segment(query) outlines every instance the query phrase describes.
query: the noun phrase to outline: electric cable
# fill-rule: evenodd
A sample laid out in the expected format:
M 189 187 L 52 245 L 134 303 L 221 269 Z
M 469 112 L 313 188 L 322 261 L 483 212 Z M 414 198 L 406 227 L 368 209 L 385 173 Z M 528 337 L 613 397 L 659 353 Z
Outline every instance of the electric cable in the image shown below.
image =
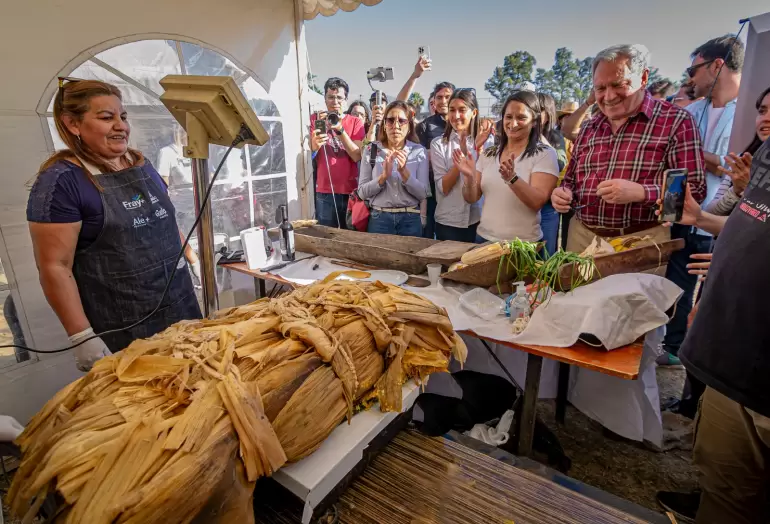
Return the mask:
M 129 330 L 140 325 L 145 322 L 155 314 L 161 307 L 167 296 L 179 265 L 179 262 L 184 255 L 186 249 L 193 234 L 194 234 L 202 216 L 199 209 L 198 214 L 175 260 L 173 268 L 168 278 L 161 297 L 154 309 L 142 318 L 128 326 L 113 329 L 94 334 L 74 344 L 63 348 L 52 350 L 42 350 L 30 348 L 26 346 L 13 344 L 4 345 L 0 345 L 0 348 L 19 348 L 30 352 L 42 354 L 50 354 L 59 353 L 73 349 L 92 339 L 111 334 Z M 228 148 L 214 173 L 201 203 L 204 208 L 210 197 L 214 184 L 232 149 L 245 140 L 250 139 L 254 137 L 250 130 L 243 124 L 239 133 L 233 142 Z

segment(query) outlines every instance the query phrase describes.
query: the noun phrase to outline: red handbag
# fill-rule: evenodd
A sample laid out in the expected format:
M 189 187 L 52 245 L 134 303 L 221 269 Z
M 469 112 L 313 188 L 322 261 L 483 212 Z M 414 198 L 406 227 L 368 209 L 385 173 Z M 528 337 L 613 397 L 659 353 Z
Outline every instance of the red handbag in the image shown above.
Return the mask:
M 357 230 L 362 232 L 366 232 L 368 228 L 368 224 L 370 216 L 370 204 L 359 196 L 356 189 L 349 196 L 348 206 L 346 214 L 346 224 L 349 230 Z M 372 143 L 370 149 L 370 155 L 369 162 L 373 170 L 376 161 L 377 151 L 378 147 L 376 143 Z
M 348 229 L 365 232 L 367 231 L 370 214 L 370 210 L 368 202 L 360 198 L 356 189 L 349 195 L 348 207 L 346 215 L 346 221 Z

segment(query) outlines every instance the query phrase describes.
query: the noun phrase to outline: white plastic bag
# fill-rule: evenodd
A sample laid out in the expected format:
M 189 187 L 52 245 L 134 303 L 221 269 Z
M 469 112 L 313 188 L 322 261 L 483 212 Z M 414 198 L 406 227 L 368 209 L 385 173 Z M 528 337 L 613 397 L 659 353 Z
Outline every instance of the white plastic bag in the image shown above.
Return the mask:
M 493 320 L 504 314 L 504 310 L 505 302 L 485 289 L 477 287 L 460 295 L 459 300 L 460 304 L 466 309 L 475 315 L 486 320 Z
M 511 339 L 516 342 L 529 344 L 568 347 L 576 343 L 581 334 L 589 334 L 598 338 L 606 349 L 614 349 L 631 343 L 653 330 L 668 323 L 667 311 L 678 299 L 682 292 L 680 288 L 667 279 L 654 275 L 638 273 L 612 275 L 570 292 L 554 294 L 549 301 L 535 310 L 525 331 Z
M 476 424 L 466 435 L 491 445 L 498 446 L 505 444 L 510 438 L 509 432 L 514 418 L 514 412 L 508 409 L 503 415 L 495 428 L 490 427 L 483 424 Z

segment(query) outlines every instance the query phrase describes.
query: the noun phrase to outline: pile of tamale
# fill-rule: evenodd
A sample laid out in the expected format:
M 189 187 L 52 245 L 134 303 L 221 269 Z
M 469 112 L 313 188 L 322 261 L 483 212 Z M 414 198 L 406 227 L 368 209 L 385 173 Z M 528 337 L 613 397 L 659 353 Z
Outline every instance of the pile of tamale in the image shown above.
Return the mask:
M 401 411 L 401 385 L 411 377 L 419 382 L 430 373 L 447 369 L 451 355 L 464 362 L 467 349 L 452 328 L 445 311 L 421 297 L 397 287 L 380 283 L 332 281 L 306 286 L 284 296 L 218 312 L 211 320 L 183 321 L 148 339 L 135 341 L 121 353 L 100 360 L 88 374 L 57 393 L 31 421 L 17 441 L 24 455 L 7 498 L 14 515 L 32 517 L 49 494 L 58 498 L 57 523 L 122 523 L 253 522 L 251 499 L 255 480 L 313 452 L 335 427 L 357 410 L 378 401 L 382 411 Z

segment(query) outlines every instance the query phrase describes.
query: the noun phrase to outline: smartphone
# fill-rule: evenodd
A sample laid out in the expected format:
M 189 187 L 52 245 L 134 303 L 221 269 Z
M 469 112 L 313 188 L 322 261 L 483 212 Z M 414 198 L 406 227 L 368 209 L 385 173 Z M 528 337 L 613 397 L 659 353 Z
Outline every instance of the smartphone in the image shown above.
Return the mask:
M 326 134 L 327 132 L 327 123 L 325 119 L 323 119 L 317 118 L 314 124 L 314 130 L 316 130 L 320 131 L 320 134 Z
M 683 213 L 686 194 L 688 169 L 670 169 L 665 171 L 664 176 L 662 207 L 659 217 L 659 222 L 668 222 L 675 223 L 681 221 Z
M 429 60 L 430 60 L 430 47 L 428 46 L 419 46 L 418 49 L 418 57 L 423 57 Z

